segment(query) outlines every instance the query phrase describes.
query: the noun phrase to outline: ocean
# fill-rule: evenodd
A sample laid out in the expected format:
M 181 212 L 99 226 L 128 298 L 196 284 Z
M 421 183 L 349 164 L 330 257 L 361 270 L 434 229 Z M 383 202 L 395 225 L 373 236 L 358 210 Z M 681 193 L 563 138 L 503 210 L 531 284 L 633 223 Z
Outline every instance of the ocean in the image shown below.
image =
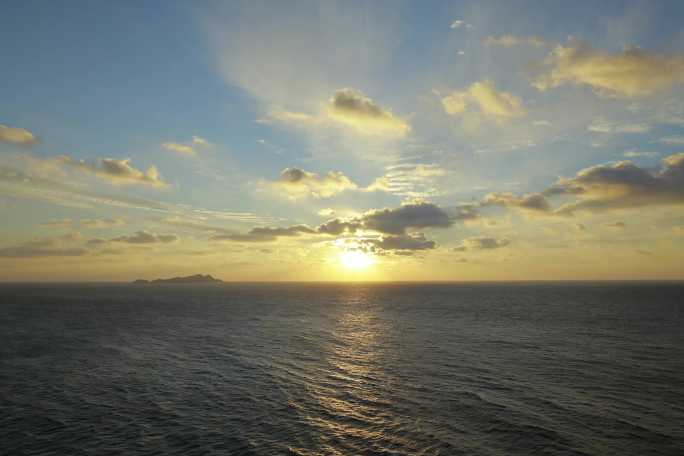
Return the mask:
M 684 455 L 684 283 L 619 283 L 328 284 L 129 285 L 125 284 L 0 284 L 0 455 L 597 455 Z

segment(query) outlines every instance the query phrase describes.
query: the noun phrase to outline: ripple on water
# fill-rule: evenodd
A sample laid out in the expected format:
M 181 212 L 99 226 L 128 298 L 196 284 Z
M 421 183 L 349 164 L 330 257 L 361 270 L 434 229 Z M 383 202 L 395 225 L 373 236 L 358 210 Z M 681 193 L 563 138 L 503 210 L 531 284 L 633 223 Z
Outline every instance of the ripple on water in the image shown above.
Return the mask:
M 101 454 L 374 455 L 680 455 L 684 444 L 684 334 L 681 307 L 682 285 L 533 285 L 228 285 L 220 287 L 40 286 L 0 286 L 0 453 L 22 455 Z

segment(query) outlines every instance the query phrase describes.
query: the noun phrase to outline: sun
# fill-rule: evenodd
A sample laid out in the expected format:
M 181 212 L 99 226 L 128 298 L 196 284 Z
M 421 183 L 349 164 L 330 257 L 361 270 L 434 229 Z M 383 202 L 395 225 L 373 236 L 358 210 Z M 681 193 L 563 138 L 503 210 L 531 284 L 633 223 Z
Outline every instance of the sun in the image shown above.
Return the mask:
M 375 263 L 374 258 L 370 255 L 361 251 L 357 250 L 348 250 L 343 252 L 339 254 L 339 259 L 342 265 L 346 268 L 352 270 L 360 270 L 365 269 L 369 267 Z

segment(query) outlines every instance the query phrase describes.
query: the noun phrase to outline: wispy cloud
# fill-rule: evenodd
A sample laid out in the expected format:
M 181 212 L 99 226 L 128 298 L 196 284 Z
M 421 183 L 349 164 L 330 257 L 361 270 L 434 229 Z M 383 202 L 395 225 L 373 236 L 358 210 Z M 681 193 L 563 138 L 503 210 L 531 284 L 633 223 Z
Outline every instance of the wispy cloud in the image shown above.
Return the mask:
M 208 147 L 212 144 L 204 138 L 197 136 L 192 136 L 191 141 L 182 143 L 176 142 L 165 142 L 161 144 L 162 148 L 168 151 L 174 152 L 182 155 L 193 156 L 197 155 L 197 147 Z
M 483 236 L 481 237 L 473 237 L 464 239 L 458 246 L 453 249 L 456 251 L 479 250 L 489 250 L 501 248 L 510 245 L 510 240 L 506 238 L 498 239 Z
M 587 43 L 573 37 L 564 45 L 557 45 L 547 58 L 537 64 L 540 72 L 532 82 L 533 86 L 542 91 L 568 84 L 588 85 L 594 89 L 596 93 L 602 96 L 619 97 L 633 97 L 644 96 L 668 89 L 675 85 L 684 82 L 684 56 L 677 54 L 667 55 L 632 47 L 625 48 L 621 53 L 612 54 L 594 49 Z
M 460 91 L 455 91 L 441 99 L 444 111 L 448 114 L 454 116 L 461 116 L 470 112 L 476 112 L 487 118 L 495 119 L 499 121 L 505 120 L 524 115 L 525 111 L 520 98 L 508 92 L 497 90 L 492 81 L 486 80 L 472 84 L 467 89 Z
M 489 36 L 483 40 L 483 44 L 487 46 L 499 46 L 509 48 L 516 46 L 529 46 L 537 48 L 543 48 L 552 46 L 553 44 L 539 37 L 535 36 L 522 37 L 510 35 L 502 35 L 500 36 Z

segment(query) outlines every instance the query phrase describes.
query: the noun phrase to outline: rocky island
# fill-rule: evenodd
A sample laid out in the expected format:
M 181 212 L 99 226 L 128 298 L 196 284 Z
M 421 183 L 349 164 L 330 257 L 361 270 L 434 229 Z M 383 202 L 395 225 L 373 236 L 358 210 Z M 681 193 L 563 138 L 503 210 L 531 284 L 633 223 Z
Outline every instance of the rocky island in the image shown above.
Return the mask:
M 165 279 L 146 280 L 142 279 L 135 280 L 133 283 L 136 284 L 200 284 L 219 283 L 223 283 L 223 281 L 215 278 L 210 275 L 195 274 L 195 275 Z

